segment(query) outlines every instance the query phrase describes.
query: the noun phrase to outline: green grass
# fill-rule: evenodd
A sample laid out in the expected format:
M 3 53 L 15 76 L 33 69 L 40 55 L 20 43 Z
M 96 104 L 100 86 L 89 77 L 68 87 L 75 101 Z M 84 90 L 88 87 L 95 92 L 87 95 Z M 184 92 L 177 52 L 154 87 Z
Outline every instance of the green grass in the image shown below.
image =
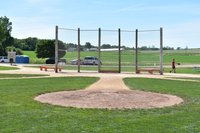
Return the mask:
M 197 133 L 195 132 L 200 132 L 200 114 L 199 116 L 200 109 L 200 105 L 199 107 L 200 101 L 200 83 L 191 82 L 183 81 L 175 81 L 156 79 L 134 78 L 130 79 L 126 78 L 128 79 L 125 79 L 125 83 L 132 88 L 140 90 L 157 92 L 170 94 L 177 95 L 181 97 L 185 100 L 185 104 L 184 105 L 167 108 L 154 110 L 149 110 L 148 112 L 144 111 L 145 112 L 141 111 L 142 112 L 148 116 L 143 116 L 143 120 L 139 120 L 137 124 L 138 124 L 141 130 L 143 124 L 148 126 L 148 129 L 144 128 L 141 132 L 164 132 L 168 133 L 173 132 L 187 133 L 192 132 Z
M 0 74 L 0 78 L 16 78 L 29 77 L 33 77 L 46 76 L 50 76 L 46 74 Z
M 23 54 L 29 56 L 30 62 L 30 63 L 35 64 L 44 64 L 45 63 L 45 59 L 43 59 L 37 58 L 35 51 L 23 51 Z
M 20 68 L 14 67 L 10 67 L 4 66 L 0 66 L 0 71 L 3 70 L 18 70 Z
M 191 77 L 166 77 L 168 78 L 177 79 L 190 80 L 196 81 L 200 81 L 200 78 L 197 78 L 193 77 L 195 78 Z
M 164 57 L 163 55 L 164 64 L 166 65 L 170 65 L 173 58 L 177 59 L 176 60 L 176 62 L 183 64 L 200 64 L 199 59 L 200 61 L 200 49 L 196 49 L 192 50 L 180 50 L 168 51 L 164 51 Z M 139 64 L 144 65 L 158 65 L 159 63 L 159 51 L 139 51 L 138 55 L 139 63 Z M 101 52 L 101 60 L 104 66 L 105 65 L 117 65 L 118 63 L 118 52 L 116 51 L 111 51 L 109 52 Z M 134 64 L 135 58 L 135 54 L 133 50 L 128 50 L 126 51 L 122 51 L 121 60 L 123 65 L 129 66 Z M 36 53 L 33 51 L 23 51 L 24 53 L 30 57 L 31 63 L 44 63 L 45 61 L 45 59 L 39 59 L 36 57 Z M 70 63 L 70 60 L 77 59 L 78 55 L 76 51 L 74 52 L 67 52 L 64 58 L 67 59 L 67 62 Z M 98 57 L 98 52 L 94 52 L 90 51 L 92 52 L 81 52 L 81 59 L 84 59 L 85 56 L 94 56 Z
M 79 123 L 78 118 L 82 121 L 89 119 L 85 117 L 85 113 L 89 115 L 90 113 L 85 110 L 79 110 L 75 109 L 58 107 L 39 103 L 33 100 L 34 97 L 42 93 L 55 91 L 68 90 L 74 90 L 84 88 L 92 83 L 98 79 L 96 78 L 84 78 L 75 77 L 71 78 L 53 78 L 31 79 L 24 79 L 0 80 L 0 120 L 1 118 L 0 125 L 0 133 L 20 132 L 18 133 L 27 132 L 44 132 L 42 133 L 49 132 L 71 132 L 74 130 L 79 130 L 77 123 Z
M 196 70 L 195 70 L 192 68 L 187 67 L 185 68 L 176 68 L 176 73 L 185 74 L 200 74 L 200 71 Z M 169 73 L 171 70 L 171 68 L 164 68 L 164 72 L 167 73 Z
M 18 133 L 36 132 L 49 133 L 72 132 L 110 132 L 116 132 L 139 133 L 143 132 L 154 133 L 174 133 L 178 132 L 183 133 L 195 133 L 200 132 L 200 114 L 199 116 L 200 108 L 200 83 L 190 82 L 164 80 L 139 78 L 129 78 L 125 79 L 125 83 L 132 88 L 141 90 L 159 92 L 177 95 L 183 98 L 186 102 L 185 104 L 177 106 L 160 109 L 152 109 L 146 110 L 142 109 L 124 110 L 88 109 L 67 108 L 45 104 L 40 103 L 33 100 L 34 97 L 39 94 L 56 91 L 81 89 L 93 83 L 97 78 L 64 77 L 60 78 L 52 78 L 28 79 L 0 80 L 0 123 L 0 132 L 5 133 L 15 132 Z

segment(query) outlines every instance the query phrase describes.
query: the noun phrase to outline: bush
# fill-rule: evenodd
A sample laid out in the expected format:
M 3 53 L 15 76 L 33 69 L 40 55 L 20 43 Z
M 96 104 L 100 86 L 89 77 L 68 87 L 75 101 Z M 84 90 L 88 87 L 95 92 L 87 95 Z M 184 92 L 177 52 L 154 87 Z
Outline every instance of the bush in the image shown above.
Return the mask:
M 13 47 L 14 46 L 10 46 L 6 48 L 6 50 L 7 52 L 12 51 L 16 52 L 16 55 L 23 55 L 23 53 L 21 49 Z

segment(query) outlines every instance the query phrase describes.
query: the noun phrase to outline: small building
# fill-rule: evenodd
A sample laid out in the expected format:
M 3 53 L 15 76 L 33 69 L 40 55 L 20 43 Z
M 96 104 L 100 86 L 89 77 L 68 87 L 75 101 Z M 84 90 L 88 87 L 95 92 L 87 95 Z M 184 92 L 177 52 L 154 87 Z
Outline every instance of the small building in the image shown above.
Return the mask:
M 77 50 L 76 48 L 68 48 L 67 52 L 73 52 Z
M 98 51 L 98 48 L 90 48 L 89 51 Z
M 101 49 L 101 51 L 118 51 L 120 49 L 118 48 L 110 48 L 106 49 Z M 122 51 L 126 49 L 122 48 L 120 50 Z
M 16 51 L 15 53 L 12 49 L 12 51 L 9 51 L 8 54 L 8 61 L 11 63 L 16 62 Z

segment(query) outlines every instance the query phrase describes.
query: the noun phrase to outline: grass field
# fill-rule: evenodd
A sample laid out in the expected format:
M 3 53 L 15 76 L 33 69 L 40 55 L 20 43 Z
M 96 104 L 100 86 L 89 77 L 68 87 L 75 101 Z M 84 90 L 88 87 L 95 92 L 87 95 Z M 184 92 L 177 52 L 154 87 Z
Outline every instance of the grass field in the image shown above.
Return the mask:
M 169 78 L 176 79 L 180 79 L 183 80 L 181 79 L 186 80 L 198 81 L 199 83 L 200 79 L 200 78 L 196 78 L 186 77 L 170 77 Z
M 193 49 L 191 50 L 172 50 L 164 51 L 163 58 L 165 66 L 166 65 L 170 65 L 173 58 L 175 58 L 177 63 L 184 64 L 200 64 L 200 49 Z M 158 65 L 159 63 L 159 51 L 139 51 L 139 55 L 138 56 L 139 60 L 139 64 L 143 66 L 144 65 Z M 104 66 L 105 65 L 117 65 L 118 61 L 118 52 L 114 51 L 110 52 L 101 52 L 101 60 Z M 122 65 L 131 66 L 134 64 L 135 60 L 135 58 L 134 51 L 129 50 L 127 51 L 122 51 L 122 57 L 121 55 Z M 31 60 L 32 63 L 44 63 L 45 59 L 38 59 L 34 51 L 23 51 L 24 54 L 29 56 Z M 64 58 L 66 58 L 68 63 L 70 63 L 70 60 L 77 59 L 77 52 L 67 52 L 67 53 Z M 81 57 L 83 60 L 85 56 L 94 56 L 98 57 L 98 53 L 96 52 L 81 52 Z
M 193 64 L 200 64 L 200 49 L 196 49 L 192 50 L 180 50 L 168 51 L 164 51 L 164 55 L 163 57 L 164 61 L 164 65 L 171 65 L 171 61 L 174 57 L 176 60 L 176 62 L 181 64 L 180 66 L 184 64 L 184 65 Z M 144 66 L 148 67 L 149 66 L 158 67 L 159 63 L 159 51 L 139 51 L 139 56 L 138 54 L 139 62 L 139 67 Z M 114 51 L 112 52 L 101 52 L 101 60 L 103 65 L 102 65 L 101 69 L 104 70 L 118 70 L 118 52 Z M 121 67 L 122 72 L 134 72 L 134 66 L 135 58 L 134 51 L 128 50 L 130 51 L 122 51 L 122 65 L 122 69 Z M 45 59 L 38 59 L 33 51 L 24 51 L 25 54 L 29 55 L 31 59 L 31 63 L 36 63 L 43 64 L 45 61 Z M 185 73 L 196 74 L 200 74 L 200 71 L 196 71 L 191 68 L 179 68 L 179 66 L 177 66 L 177 73 Z M 67 60 L 67 64 L 70 64 L 70 60 L 77 59 L 77 52 L 67 52 L 67 53 L 64 58 Z M 94 56 L 98 57 L 98 53 L 96 52 L 81 52 L 81 59 L 84 59 L 85 56 Z M 96 71 L 98 70 L 97 66 L 81 66 L 81 70 L 89 70 Z M 77 66 L 65 66 L 65 69 L 70 70 L 77 70 Z M 164 68 L 164 72 L 169 72 L 171 68 Z
M 158 109 L 151 109 L 147 110 L 141 109 L 125 110 L 87 109 L 67 108 L 45 104 L 42 104 L 33 100 L 34 97 L 41 93 L 65 90 L 72 90 L 84 88 L 97 80 L 97 78 L 86 78 L 70 77 L 66 78 L 62 77 L 63 78 L 52 78 L 28 79 L 0 80 L 0 123 L 0 132 L 4 133 L 17 132 L 15 133 L 36 132 L 48 133 L 69 132 L 122 132 L 139 133 L 143 132 L 154 133 L 173 133 L 177 132 L 184 133 L 195 133 L 200 132 L 200 114 L 199 116 L 200 108 L 200 88 L 199 90 L 200 83 L 198 82 L 175 81 L 155 79 L 135 78 L 129 78 L 125 79 L 125 83 L 132 88 L 147 91 L 159 92 L 177 95 L 181 97 L 185 100 L 184 104 L 177 106 Z
M 23 51 L 23 54 L 29 56 L 30 58 L 30 63 L 33 64 L 44 64 L 45 63 L 45 59 L 41 59 L 37 58 L 35 51 Z
M 176 73 L 180 73 L 191 74 L 200 74 L 200 71 L 198 70 L 192 69 L 194 68 L 187 67 L 185 68 L 176 68 Z M 171 68 L 164 68 L 164 73 L 169 73 L 171 70 Z
M 10 67 L 4 66 L 0 66 L 0 71 L 3 70 L 16 70 L 20 68 L 14 67 Z
M 182 64 L 200 64 L 200 50 L 196 49 L 194 50 L 189 50 L 187 51 L 183 50 L 165 51 L 164 52 L 163 60 L 165 65 L 170 65 L 173 58 L 175 58 L 177 62 L 181 63 Z M 158 65 L 159 63 L 159 51 L 139 51 L 138 57 L 139 61 L 139 64 L 144 65 Z M 114 51 L 115 52 L 101 52 L 101 59 L 103 64 L 106 65 L 116 65 L 118 61 L 118 52 Z M 121 59 L 122 63 L 122 65 L 133 65 L 135 60 L 135 56 L 134 51 L 130 51 L 122 51 Z M 69 61 L 77 58 L 77 52 L 70 52 L 66 54 L 65 58 Z M 85 56 L 94 56 L 98 57 L 98 53 L 96 52 L 81 52 L 81 56 L 82 60 Z
M 29 77 L 39 77 L 44 76 L 48 76 L 50 75 L 40 74 L 0 74 L 0 78 L 16 78 Z

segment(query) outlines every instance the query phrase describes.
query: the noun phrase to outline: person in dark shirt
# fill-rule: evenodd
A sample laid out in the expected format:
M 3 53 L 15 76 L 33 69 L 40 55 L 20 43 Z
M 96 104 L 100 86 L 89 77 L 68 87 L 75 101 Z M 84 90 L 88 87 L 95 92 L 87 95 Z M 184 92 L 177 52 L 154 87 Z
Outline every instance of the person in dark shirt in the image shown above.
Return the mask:
M 175 63 L 176 65 L 175 60 L 174 58 L 172 61 L 172 70 L 170 72 L 176 73 L 176 68 Z

